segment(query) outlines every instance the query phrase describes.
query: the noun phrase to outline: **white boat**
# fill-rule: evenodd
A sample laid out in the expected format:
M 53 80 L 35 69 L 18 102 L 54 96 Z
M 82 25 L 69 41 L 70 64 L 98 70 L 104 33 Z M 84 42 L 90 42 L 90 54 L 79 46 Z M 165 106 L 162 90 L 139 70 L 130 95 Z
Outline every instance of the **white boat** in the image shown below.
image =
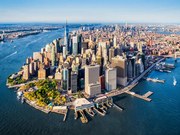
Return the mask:
M 135 95 L 135 92 L 130 92 L 131 95 Z
M 175 77 L 173 77 L 173 85 L 176 86 L 177 82 Z
M 21 92 L 23 91 L 18 91 L 17 94 L 17 96 L 21 97 L 23 93 Z

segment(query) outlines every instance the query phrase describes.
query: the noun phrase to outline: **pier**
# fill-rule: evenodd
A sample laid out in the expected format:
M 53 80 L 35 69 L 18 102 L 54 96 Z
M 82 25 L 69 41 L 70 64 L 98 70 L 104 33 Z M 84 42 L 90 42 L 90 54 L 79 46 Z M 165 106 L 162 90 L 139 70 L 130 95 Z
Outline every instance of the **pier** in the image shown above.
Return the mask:
M 153 94 L 153 92 L 149 91 L 143 95 L 139 95 L 135 93 L 131 94 L 133 93 L 129 91 L 124 92 L 128 94 L 136 97 L 144 100 L 150 102 L 152 100 L 149 98 L 147 98 Z
M 114 103 L 113 106 L 114 107 L 118 109 L 119 111 L 123 111 L 123 108 L 120 107 Z
M 83 110 L 78 111 L 80 112 L 81 116 L 80 118 L 82 123 L 88 123 L 88 120 L 85 115 L 83 111 Z

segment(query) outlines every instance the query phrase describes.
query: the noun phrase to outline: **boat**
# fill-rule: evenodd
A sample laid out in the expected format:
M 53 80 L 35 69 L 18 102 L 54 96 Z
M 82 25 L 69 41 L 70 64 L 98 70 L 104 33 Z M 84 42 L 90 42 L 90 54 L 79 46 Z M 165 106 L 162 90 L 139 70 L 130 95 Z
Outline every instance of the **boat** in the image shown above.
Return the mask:
M 130 92 L 131 95 L 135 95 L 135 92 Z
M 23 104 L 25 100 L 23 96 L 21 99 L 21 103 Z
M 76 111 L 75 110 L 74 117 L 75 120 L 78 119 L 78 112 Z
M 175 77 L 173 77 L 173 85 L 176 86 L 177 82 Z
M 82 123 L 88 123 L 88 120 L 85 115 L 83 111 L 84 110 L 81 110 L 79 111 L 81 115 L 80 120 L 81 118 Z
M 17 99 L 20 100 L 23 94 L 22 91 L 18 91 L 17 94 Z
M 161 80 L 157 78 L 148 78 L 145 80 L 153 82 L 164 83 L 165 81 L 166 80 Z

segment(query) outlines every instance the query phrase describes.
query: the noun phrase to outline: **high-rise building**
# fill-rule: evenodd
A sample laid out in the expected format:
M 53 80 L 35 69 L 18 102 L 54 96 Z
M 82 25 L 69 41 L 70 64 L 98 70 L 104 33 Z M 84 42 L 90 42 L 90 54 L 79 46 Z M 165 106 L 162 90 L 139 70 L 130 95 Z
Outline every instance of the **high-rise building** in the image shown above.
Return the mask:
M 68 41 L 69 32 L 67 24 L 67 20 L 66 19 L 65 29 L 64 36 L 64 40 L 63 53 L 63 57 L 66 58 L 67 53 L 68 55 L 68 49 L 67 51 L 69 44 L 68 46 L 69 40 Z
M 109 91 L 113 90 L 117 88 L 117 69 L 115 68 L 108 68 L 107 70 L 106 68 L 105 75 L 105 87 L 107 91 Z
M 56 38 L 53 42 L 53 43 L 55 47 L 55 53 L 59 53 L 59 46 L 60 48 L 59 44 L 59 40 L 57 39 Z
M 95 96 L 96 94 L 100 94 L 101 92 L 101 86 L 99 82 L 99 74 L 100 66 L 98 65 L 89 65 L 85 66 L 85 91 L 91 98 L 91 96 Z
M 112 64 L 111 62 L 112 67 L 116 68 L 117 70 L 117 84 L 119 85 L 126 86 L 127 84 L 127 59 L 123 57 L 118 55 L 119 56 L 117 56 L 113 58 L 112 59 Z
M 52 45 L 51 58 L 51 65 L 54 66 L 55 66 L 56 61 L 55 60 L 55 45 Z
M 78 53 L 78 36 L 76 35 L 74 36 L 73 37 L 72 43 L 73 41 L 72 46 L 72 54 L 77 55 Z
M 131 59 L 128 59 L 127 66 L 127 76 L 129 79 L 133 78 L 133 68 Z
M 72 93 L 76 93 L 77 91 L 77 81 L 78 77 L 77 79 L 77 73 L 75 72 L 71 72 L 71 89 Z
M 81 54 L 82 42 L 82 35 L 80 35 L 82 34 L 78 35 L 78 54 Z
M 43 60 L 43 55 L 39 52 L 34 52 L 33 55 L 33 59 L 35 60 L 39 60 L 42 64 Z
M 64 68 L 63 71 L 63 80 L 62 84 L 63 82 L 62 86 L 64 87 L 62 87 L 64 91 L 65 89 L 67 91 L 69 88 L 69 70 L 66 68 Z
M 118 37 L 114 36 L 113 41 L 113 46 L 116 47 L 117 45 L 117 38 Z
M 31 62 L 29 65 L 29 72 L 32 76 L 34 73 L 34 62 Z
M 81 51 L 82 55 L 88 48 L 88 42 L 82 42 L 81 45 L 81 49 L 82 47 Z
M 115 50 L 112 46 L 109 50 L 109 61 L 111 62 L 113 57 L 115 56 Z
M 28 80 L 30 75 L 29 70 L 29 65 L 26 65 L 22 68 L 24 68 L 23 71 L 23 78 L 24 80 Z
M 46 79 L 47 75 L 46 70 L 44 66 L 45 65 L 40 64 L 40 69 L 38 71 L 38 79 Z

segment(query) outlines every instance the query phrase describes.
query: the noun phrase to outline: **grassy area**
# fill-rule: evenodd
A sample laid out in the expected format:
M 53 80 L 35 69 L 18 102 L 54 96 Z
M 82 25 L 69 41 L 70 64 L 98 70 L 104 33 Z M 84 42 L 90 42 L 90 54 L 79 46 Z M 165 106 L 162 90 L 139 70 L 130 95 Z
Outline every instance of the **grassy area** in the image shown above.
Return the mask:
M 23 79 L 22 80 L 22 76 L 19 76 L 17 77 L 13 79 L 12 80 L 9 76 L 7 80 L 8 84 L 12 85 L 10 86 L 20 84 L 22 83 L 25 83 L 27 81 Z
M 60 94 L 60 93 L 57 89 L 57 87 L 56 89 L 57 84 L 55 80 L 41 80 L 35 83 L 28 84 L 26 87 L 32 87 L 36 86 L 38 89 L 38 90 L 30 92 L 25 92 L 24 95 L 26 98 L 32 101 L 36 101 L 37 105 L 42 106 L 46 106 L 50 103 L 54 103 L 56 105 L 64 105 L 66 101 L 66 98 Z

